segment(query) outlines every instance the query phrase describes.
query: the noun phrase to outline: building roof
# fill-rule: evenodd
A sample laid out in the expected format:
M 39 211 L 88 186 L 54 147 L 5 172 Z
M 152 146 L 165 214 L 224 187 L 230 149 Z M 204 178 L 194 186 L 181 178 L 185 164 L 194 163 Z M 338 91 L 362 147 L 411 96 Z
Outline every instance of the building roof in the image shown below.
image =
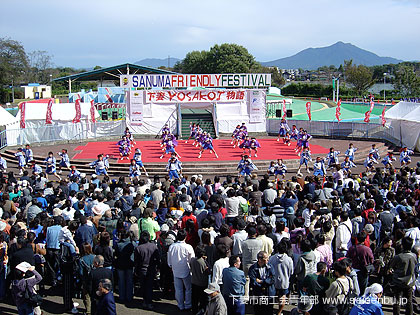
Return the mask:
M 119 65 L 80 73 L 62 77 L 53 79 L 53 81 L 88 81 L 111 80 L 119 80 L 119 76 L 125 74 L 174 74 L 175 72 L 170 71 L 162 69 L 158 69 L 150 67 L 127 63 Z

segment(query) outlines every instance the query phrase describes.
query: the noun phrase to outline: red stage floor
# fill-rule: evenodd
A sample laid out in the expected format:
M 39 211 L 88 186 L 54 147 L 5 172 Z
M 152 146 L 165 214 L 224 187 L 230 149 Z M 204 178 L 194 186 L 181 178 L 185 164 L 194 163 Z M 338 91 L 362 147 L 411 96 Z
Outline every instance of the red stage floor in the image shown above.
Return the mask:
M 207 150 L 203 153 L 201 159 L 197 159 L 199 153 L 199 149 L 193 146 L 191 141 L 187 144 L 182 139 L 176 149 L 180 156 L 183 162 L 196 161 L 226 161 L 239 160 L 243 151 L 239 148 L 235 148 L 230 144 L 231 140 L 227 139 L 214 140 L 213 144 L 220 158 L 216 159 L 214 155 Z M 258 158 L 252 157 L 253 160 L 274 160 L 280 158 L 285 159 L 299 159 L 294 150 L 296 142 L 292 142 L 290 147 L 285 145 L 281 142 L 277 142 L 275 138 L 269 139 L 259 139 L 261 146 L 259 149 Z M 120 156 L 116 142 L 90 142 L 85 145 L 76 147 L 74 151 L 82 151 L 75 155 L 73 159 L 78 159 L 95 160 L 100 153 L 108 154 L 112 158 L 116 158 Z M 166 162 L 170 155 L 166 155 L 163 159 L 159 159 L 162 153 L 159 140 L 153 141 L 137 141 L 135 148 L 139 147 L 142 152 L 142 158 L 143 162 Z M 318 155 L 324 155 L 328 153 L 328 149 L 318 145 L 310 145 L 313 159 Z M 117 163 L 128 163 L 128 160 L 124 160 Z M 133 149 L 130 159 L 133 155 L 134 151 Z

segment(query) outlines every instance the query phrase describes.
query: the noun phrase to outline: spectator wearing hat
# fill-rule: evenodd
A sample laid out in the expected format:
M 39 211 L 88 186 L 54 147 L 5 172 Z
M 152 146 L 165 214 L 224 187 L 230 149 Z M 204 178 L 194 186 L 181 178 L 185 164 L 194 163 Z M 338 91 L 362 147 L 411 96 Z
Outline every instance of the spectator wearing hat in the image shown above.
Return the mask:
M 12 295 L 15 303 L 19 314 L 34 314 L 34 306 L 32 305 L 26 300 L 25 295 L 26 291 L 30 291 L 30 295 L 35 293 L 35 285 L 39 283 L 42 279 L 42 276 L 36 271 L 34 266 L 26 262 L 22 262 L 15 267 L 16 280 L 12 281 Z
M 181 228 L 184 229 L 186 228 L 186 223 L 188 220 L 192 220 L 194 223 L 196 230 L 198 230 L 198 226 L 197 219 L 193 214 L 193 210 L 191 205 L 188 205 L 184 210 L 183 217 L 182 215 L 181 222 Z
M 226 303 L 223 297 L 220 292 L 220 288 L 218 284 L 213 282 L 208 285 L 208 287 L 204 291 L 209 297 L 208 305 L 207 306 L 205 313 L 207 315 L 228 315 Z
M 191 271 L 190 267 L 191 259 L 195 256 L 194 251 L 191 245 L 185 243 L 186 234 L 187 234 L 185 230 L 179 230 L 177 236 L 177 242 L 171 245 L 169 248 L 167 256 L 168 264 L 172 269 L 174 278 L 175 296 L 178 307 L 181 311 L 191 309 L 192 305 L 191 296 Z
M 293 308 L 290 313 L 290 315 L 299 315 L 303 314 L 305 315 L 309 315 L 313 305 L 312 304 L 309 296 L 302 296 L 299 300 L 297 307 Z

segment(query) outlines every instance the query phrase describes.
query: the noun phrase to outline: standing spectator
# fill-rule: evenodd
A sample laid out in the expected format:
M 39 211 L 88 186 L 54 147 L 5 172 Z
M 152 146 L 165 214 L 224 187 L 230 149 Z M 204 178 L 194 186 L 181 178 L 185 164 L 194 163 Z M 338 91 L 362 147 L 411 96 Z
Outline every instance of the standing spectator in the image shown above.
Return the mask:
M 235 255 L 242 257 L 242 246 L 243 242 L 247 239 L 248 235 L 246 231 L 245 232 L 246 224 L 246 223 L 243 218 L 238 218 L 237 223 L 238 231 L 236 232 L 232 235 L 233 243 L 232 254 Z
M 92 222 L 88 221 L 86 217 L 81 215 L 80 220 L 80 225 L 75 233 L 74 239 L 78 248 L 82 247 L 84 243 L 88 243 L 92 248 L 93 246 L 93 238 L 97 233 L 96 229 L 92 223 Z
M 274 187 L 273 183 L 269 182 L 267 187 L 268 188 L 263 191 L 264 200 L 263 204 L 266 206 L 272 206 L 274 205 L 274 201 L 277 197 L 277 191 L 272 187 Z
M 203 246 L 197 246 L 195 251 L 196 257 L 191 259 L 191 268 L 192 276 L 191 280 L 192 286 L 192 310 L 193 314 L 197 314 L 199 310 L 206 308 L 207 302 L 207 296 L 205 292 L 207 288 L 208 281 L 209 269 L 206 261 L 204 255 L 205 255 L 205 251 Z
M 134 268 L 133 254 L 135 246 L 131 240 L 128 231 L 122 230 L 119 236 L 119 241 L 114 245 L 115 253 L 115 268 L 117 269 L 118 279 L 119 299 L 121 303 L 131 303 L 133 296 L 133 266 Z
M 107 268 L 111 269 L 113 264 L 113 252 L 110 246 L 110 242 L 111 238 L 110 234 L 107 232 L 101 232 L 100 235 L 99 240 L 99 244 L 96 245 L 93 250 L 95 255 L 101 255 L 104 259 L 104 267 Z
M 261 250 L 266 252 L 269 256 L 273 252 L 274 244 L 273 240 L 265 235 L 267 231 L 267 229 L 265 225 L 263 224 L 259 224 L 257 227 L 258 235 L 257 239 L 261 241 L 262 243 L 262 245 Z
M 401 301 L 401 297 L 407 298 L 406 310 L 406 314 L 413 314 L 413 306 L 412 299 L 413 289 L 415 282 L 415 268 L 417 260 L 415 254 L 411 252 L 413 241 L 410 237 L 404 237 L 402 240 L 402 252 L 394 257 L 391 262 L 389 272 L 392 273 L 392 278 L 391 282 L 393 286 L 393 292 L 396 302 L 393 306 L 393 312 L 395 315 L 400 314 Z
M 360 291 L 360 292 L 364 292 L 364 291 L 367 286 L 369 278 L 369 271 L 366 266 L 373 266 L 374 260 L 373 254 L 371 249 L 364 245 L 366 238 L 366 233 L 363 231 L 357 235 L 357 244 L 353 245 L 349 250 L 346 256 L 352 260 L 352 268 L 358 270 L 357 275 Z
M 222 224 L 219 230 L 220 235 L 215 238 L 214 243 L 216 246 L 216 247 L 221 244 L 225 245 L 226 247 L 229 251 L 229 256 L 233 246 L 233 241 L 231 237 L 229 236 L 230 230 L 229 226 L 226 224 Z
M 42 279 L 41 275 L 35 270 L 35 267 L 26 262 L 23 262 L 17 265 L 15 270 L 16 278 L 12 283 L 12 295 L 18 311 L 18 315 L 30 315 L 34 314 L 34 306 L 27 301 L 25 297 L 26 291 L 30 291 L 30 294 L 34 294 L 34 286 L 39 283 Z
M 239 206 L 240 202 L 238 198 L 234 189 L 229 189 L 227 192 L 227 197 L 225 200 L 226 207 L 227 213 L 226 218 L 226 222 L 228 225 L 232 225 L 234 223 L 234 219 L 238 217 L 239 213 Z
M 230 251 L 229 250 L 226 246 L 225 244 L 220 244 L 216 246 L 217 250 L 217 255 L 219 258 L 214 264 L 213 268 L 212 281 L 212 282 L 217 283 L 221 288 L 223 293 L 223 284 L 222 273 L 224 269 L 229 267 L 229 256 Z
M 47 267 L 47 273 L 51 281 L 53 287 L 57 285 L 56 279 L 59 266 L 59 249 L 60 251 L 59 237 L 62 227 L 62 223 L 63 219 L 60 215 L 53 218 L 53 225 L 47 228 L 46 235 L 46 247 L 47 251 L 46 255 Z M 79 248 L 83 243 L 79 244 L 81 245 L 77 244 Z
M 177 236 L 177 242 L 171 245 L 168 252 L 168 264 L 172 269 L 174 278 L 175 292 L 175 297 L 177 301 L 178 307 L 181 311 L 191 309 L 192 305 L 191 298 L 191 273 L 190 266 L 191 258 L 195 257 L 194 251 L 191 245 L 185 243 L 186 234 L 187 234 L 185 230 L 179 230 Z
M 221 293 L 220 292 L 220 288 L 217 283 L 210 283 L 207 288 L 207 289 L 204 290 L 207 295 L 208 293 L 209 299 L 208 304 L 205 313 L 207 315 L 227 315 L 227 307 L 224 299 Z
M 225 299 L 227 306 L 228 310 L 228 314 L 232 314 L 245 315 L 245 305 L 241 297 L 243 297 L 245 292 L 244 287 L 246 283 L 245 275 L 243 271 L 239 269 L 241 264 L 239 256 L 234 255 L 229 258 L 229 267 L 224 269 L 222 274 L 223 276 L 223 286 L 222 293 Z
M 285 239 L 281 240 L 277 247 L 277 251 L 278 253 L 270 257 L 269 264 L 273 267 L 274 277 L 274 285 L 277 290 L 279 299 L 279 309 L 278 314 L 281 314 L 286 303 L 285 297 L 289 295 L 290 279 L 294 272 L 293 260 L 287 255 L 288 249 L 288 245 Z
M 336 243 L 335 245 L 336 255 L 337 260 L 338 258 L 346 256 L 348 249 L 351 245 L 352 227 L 352 225 L 347 212 L 342 212 L 340 215 L 340 222 L 337 228 L 336 235 Z
M 264 251 L 260 251 L 257 256 L 258 261 L 250 267 L 249 272 L 250 284 L 252 296 L 265 297 L 275 296 L 275 288 L 274 284 L 275 280 L 274 271 L 272 267 L 268 264 L 269 258 L 268 254 Z M 273 314 L 273 304 L 268 302 L 268 305 L 262 303 L 261 299 L 258 299 L 258 303 L 254 306 L 254 310 L 255 314 Z
M 143 218 L 138 221 L 139 231 L 140 234 L 143 230 L 148 232 L 150 236 L 150 240 L 155 240 L 156 238 L 156 232 L 160 231 L 160 228 L 158 222 L 153 219 L 153 210 L 150 208 L 146 208 L 143 213 Z
M 325 276 L 327 271 L 327 264 L 324 262 L 317 262 L 317 273 L 308 274 L 304 279 L 303 284 L 303 290 L 306 296 L 307 295 L 315 297 L 315 300 L 320 302 L 313 306 L 312 312 L 315 314 L 318 312 L 322 314 L 324 305 L 322 300 L 325 296 L 325 293 L 328 288 L 330 284 L 329 279 Z
M 112 270 L 104 267 L 104 258 L 100 255 L 96 255 L 93 260 L 94 267 L 89 276 L 88 285 L 88 290 L 90 294 L 91 300 L 91 314 L 97 314 L 97 305 L 99 298 L 97 294 L 97 290 L 100 282 L 104 279 L 109 279 L 113 284 L 113 275 Z
M 159 263 L 159 254 L 157 245 L 154 242 L 150 241 L 150 236 L 148 231 L 144 231 L 140 233 L 139 244 L 135 250 L 134 254 L 134 258 L 135 272 L 140 281 L 143 294 L 143 307 L 148 310 L 153 310 L 154 308 L 152 303 L 153 283 L 154 278 L 156 274 L 156 269 Z
M 82 298 L 86 311 L 86 315 L 91 315 L 91 302 L 90 293 L 88 287 L 89 277 L 92 270 L 94 266 L 93 262 L 95 255 L 93 255 L 92 249 L 90 245 L 86 243 L 82 248 L 82 255 L 83 255 L 80 259 L 80 273 L 82 280 Z
M 295 268 L 295 273 L 297 281 L 299 291 L 302 289 L 303 281 L 305 277 L 309 274 L 316 273 L 316 257 L 314 253 L 311 248 L 311 244 L 310 240 L 306 239 L 301 242 L 301 253 L 297 261 Z
M 248 228 L 248 239 L 243 242 L 242 247 L 243 270 L 246 278 L 245 293 L 246 298 L 249 294 L 249 284 L 248 271 L 251 266 L 257 262 L 257 254 L 261 251 L 262 247 L 262 241 L 256 238 L 257 234 L 256 228 L 253 225 Z
M 116 315 L 116 307 L 114 298 L 112 290 L 112 281 L 106 278 L 101 280 L 100 281 L 98 287 L 98 292 L 100 296 L 100 299 L 98 303 L 97 310 L 97 314 L 100 315 Z

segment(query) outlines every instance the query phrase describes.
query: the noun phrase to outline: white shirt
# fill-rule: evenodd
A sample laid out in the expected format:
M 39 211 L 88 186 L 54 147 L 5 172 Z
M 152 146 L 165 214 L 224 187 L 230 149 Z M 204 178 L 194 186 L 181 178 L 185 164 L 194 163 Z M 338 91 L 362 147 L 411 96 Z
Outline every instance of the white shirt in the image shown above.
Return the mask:
M 225 202 L 227 213 L 227 217 L 237 217 L 239 213 L 239 199 L 236 197 L 225 198 Z
M 172 244 L 169 248 L 167 255 L 168 266 L 172 268 L 173 273 L 174 277 L 179 278 L 186 278 L 190 273 L 190 264 L 191 258 L 195 257 L 194 251 L 191 245 L 187 244 L 183 241 L 178 241 Z
M 307 208 L 305 209 L 304 209 L 302 213 L 302 217 L 303 217 L 305 221 L 304 220 L 304 225 L 306 228 L 310 228 L 309 227 L 311 223 L 311 217 L 314 212 L 314 210 L 310 210 Z
M 95 205 L 92 209 L 93 209 L 95 213 L 102 216 L 105 212 L 105 211 L 110 210 L 110 206 L 106 204 L 103 202 L 99 202 L 99 203 Z
M 247 239 L 248 235 L 246 231 L 244 230 L 240 230 L 238 231 L 232 235 L 233 243 L 232 254 L 235 255 L 242 255 L 242 243 Z
M 420 241 L 420 229 L 417 227 L 412 227 L 414 228 L 409 228 L 406 232 L 405 236 L 407 237 L 407 236 L 414 240 L 413 245 L 413 246 L 418 245 L 419 245 Z
M 342 249 L 347 250 L 351 245 L 351 241 L 352 225 L 349 219 L 348 221 L 342 222 L 340 223 L 337 228 L 336 235 L 336 248 L 337 252 L 341 247 Z
M 76 211 L 75 209 L 71 207 L 72 208 L 67 208 L 62 211 L 62 215 L 64 219 L 64 220 L 68 221 L 66 220 L 74 220 L 74 215 Z
M 229 267 L 229 257 L 224 257 L 226 258 L 221 258 L 214 263 L 213 270 L 212 282 L 215 282 L 220 285 L 221 284 L 223 284 L 222 278 L 222 274 L 223 270 L 224 269 Z

